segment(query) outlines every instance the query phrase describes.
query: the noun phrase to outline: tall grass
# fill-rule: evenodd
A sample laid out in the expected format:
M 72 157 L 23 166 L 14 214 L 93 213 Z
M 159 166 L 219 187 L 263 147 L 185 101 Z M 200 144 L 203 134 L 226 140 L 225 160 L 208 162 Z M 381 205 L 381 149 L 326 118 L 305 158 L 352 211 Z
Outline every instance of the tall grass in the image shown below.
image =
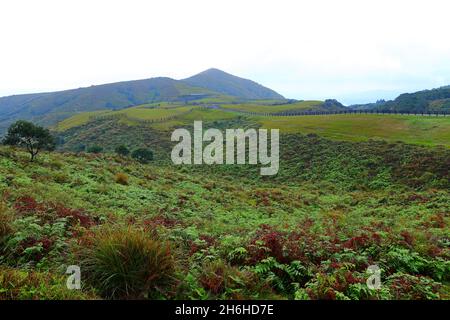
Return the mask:
M 134 299 L 151 298 L 160 298 L 164 297 L 174 278 L 175 264 L 168 244 L 150 238 L 143 231 L 131 228 L 114 230 L 110 229 L 99 231 L 95 236 L 92 246 L 85 252 L 81 272 L 87 276 L 87 281 L 98 290 L 103 297 L 110 298 Z

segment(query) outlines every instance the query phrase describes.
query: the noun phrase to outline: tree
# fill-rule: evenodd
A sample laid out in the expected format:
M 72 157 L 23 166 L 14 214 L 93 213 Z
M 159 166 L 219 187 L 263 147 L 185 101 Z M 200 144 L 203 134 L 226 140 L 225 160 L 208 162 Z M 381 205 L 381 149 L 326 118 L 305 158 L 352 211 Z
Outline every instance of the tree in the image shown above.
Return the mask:
M 3 141 L 4 145 L 10 145 L 22 147 L 25 147 L 28 152 L 31 156 L 30 162 L 33 161 L 37 155 L 41 150 L 48 150 L 50 151 L 55 149 L 55 141 L 49 130 L 40 126 L 34 125 L 33 123 L 21 120 L 19 120 L 10 126 L 6 135 Z
M 87 150 L 88 153 L 100 153 L 104 150 L 103 149 L 102 147 L 97 145 L 92 145 L 94 146 L 90 146 Z
M 141 148 L 134 150 L 131 155 L 132 157 L 133 158 L 142 163 L 148 163 L 148 162 L 153 160 L 153 154 L 152 150 L 144 148 Z
M 121 145 L 117 147 L 116 146 L 115 152 L 120 155 L 123 156 L 127 156 L 130 152 L 130 151 L 125 145 Z

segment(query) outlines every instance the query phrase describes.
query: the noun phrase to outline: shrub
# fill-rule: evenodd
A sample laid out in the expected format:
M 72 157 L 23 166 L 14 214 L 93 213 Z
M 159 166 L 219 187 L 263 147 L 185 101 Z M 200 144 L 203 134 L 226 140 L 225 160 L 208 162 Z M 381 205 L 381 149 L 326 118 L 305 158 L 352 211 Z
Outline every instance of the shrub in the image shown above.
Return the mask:
M 128 185 L 128 176 L 126 174 L 122 173 L 118 173 L 115 175 L 115 179 L 116 183 L 118 183 L 122 185 Z
M 130 152 L 130 151 L 125 145 L 121 145 L 119 146 L 115 149 L 115 151 L 116 153 L 122 156 L 128 156 Z
M 87 148 L 87 152 L 90 153 L 101 153 L 103 150 L 102 146 L 94 145 Z
M 102 296 L 109 298 L 130 298 L 134 299 L 151 298 L 159 298 L 168 294 L 165 290 L 170 286 L 174 278 L 175 264 L 168 244 L 150 238 L 142 231 L 131 228 L 115 230 L 106 229 L 97 233 L 91 247 L 83 249 L 82 270 L 86 272 L 88 282 L 98 289 Z
M 132 157 L 133 158 L 142 163 L 148 163 L 148 162 L 153 160 L 153 154 L 152 150 L 144 148 L 141 148 L 134 150 L 131 155 Z

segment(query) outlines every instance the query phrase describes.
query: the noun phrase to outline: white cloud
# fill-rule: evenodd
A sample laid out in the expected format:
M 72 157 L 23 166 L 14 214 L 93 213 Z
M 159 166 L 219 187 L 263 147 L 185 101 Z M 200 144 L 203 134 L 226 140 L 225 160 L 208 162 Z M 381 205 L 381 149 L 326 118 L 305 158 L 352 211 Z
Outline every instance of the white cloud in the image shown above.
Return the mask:
M 233 0 L 221 1 L 203 0 L 199 1 L 167 0 L 150 1 L 40 0 L 6 0 L 0 2 L 0 95 L 35 91 L 63 89 L 102 83 L 159 76 L 186 77 L 210 67 L 216 67 L 235 74 L 253 79 L 277 90 L 287 96 L 300 99 L 333 97 L 347 99 L 353 94 L 364 100 L 364 92 L 378 91 L 399 92 L 450 84 L 450 51 L 448 15 L 450 5 L 448 1 L 387 1 L 326 0 L 312 1 L 249 1 Z

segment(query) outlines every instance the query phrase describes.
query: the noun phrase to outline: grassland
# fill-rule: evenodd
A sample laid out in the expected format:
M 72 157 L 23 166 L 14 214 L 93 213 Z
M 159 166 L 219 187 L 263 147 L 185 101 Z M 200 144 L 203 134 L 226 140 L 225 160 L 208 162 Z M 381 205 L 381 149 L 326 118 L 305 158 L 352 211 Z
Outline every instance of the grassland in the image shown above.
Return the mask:
M 320 106 L 324 102 L 320 101 L 301 101 L 299 102 L 275 105 L 256 103 L 234 104 L 225 104 L 220 107 L 233 110 L 239 110 L 247 112 L 262 113 L 273 113 L 282 112 L 286 111 L 313 110 Z
M 135 107 L 129 108 L 115 112 L 114 114 L 121 115 L 125 115 L 127 119 L 132 120 L 130 121 L 137 120 L 141 120 L 145 121 L 150 120 L 156 120 L 168 118 L 185 113 L 191 110 L 193 107 L 185 106 L 169 108 L 148 108 L 144 106 Z
M 66 119 L 58 123 L 54 128 L 58 131 L 63 131 L 79 126 L 83 125 L 90 121 L 93 117 L 106 114 L 110 112 L 109 110 L 102 110 L 104 111 L 85 112 L 77 114 Z
M 337 140 L 356 141 L 362 141 L 370 139 L 376 139 L 390 141 L 404 141 L 402 142 L 424 145 L 443 145 L 450 148 L 450 117 L 425 117 L 405 115 L 361 115 L 334 115 L 312 116 L 270 117 L 261 117 L 256 121 L 264 127 L 269 128 L 278 128 L 285 133 L 315 133 L 325 137 Z

